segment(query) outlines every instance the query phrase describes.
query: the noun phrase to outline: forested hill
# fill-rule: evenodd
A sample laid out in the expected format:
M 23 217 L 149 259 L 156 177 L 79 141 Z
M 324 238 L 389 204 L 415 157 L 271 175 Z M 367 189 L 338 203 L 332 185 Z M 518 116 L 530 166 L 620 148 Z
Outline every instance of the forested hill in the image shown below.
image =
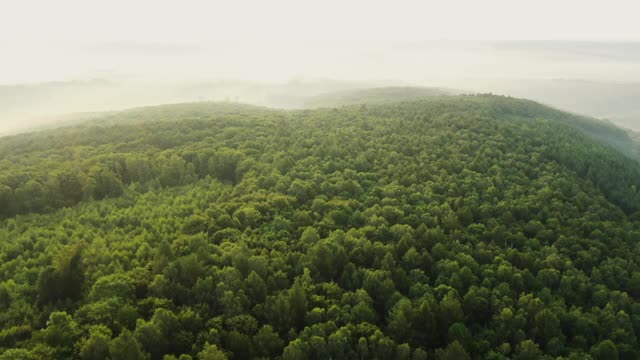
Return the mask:
M 509 101 L 500 103 L 493 102 L 490 106 L 496 106 L 497 116 L 501 116 L 503 111 L 521 116 L 542 117 L 564 123 L 582 131 L 596 140 L 621 152 L 631 158 L 640 161 L 640 144 L 633 134 L 626 130 L 620 128 L 609 122 L 569 113 L 541 105 L 532 101 L 520 99 L 510 99 Z M 457 90 L 421 87 L 381 87 L 375 88 L 332 92 L 308 98 L 305 102 L 306 108 L 337 107 L 355 105 L 387 104 L 409 102 L 448 96 L 463 93 Z M 443 99 L 435 99 L 439 102 Z
M 573 122 L 581 119 L 526 101 L 493 96 L 455 96 L 388 104 L 290 111 L 224 104 L 189 104 L 142 109 L 109 115 L 109 120 L 0 139 L 0 345 L 0 359 L 269 359 L 635 359 L 639 357 L 640 313 L 640 164 L 578 130 Z

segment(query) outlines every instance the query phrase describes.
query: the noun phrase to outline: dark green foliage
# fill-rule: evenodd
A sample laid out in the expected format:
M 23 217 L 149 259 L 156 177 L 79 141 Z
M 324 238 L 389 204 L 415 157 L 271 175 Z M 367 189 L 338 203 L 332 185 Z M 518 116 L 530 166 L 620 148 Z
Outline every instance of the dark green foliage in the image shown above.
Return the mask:
M 38 278 L 38 300 L 43 304 L 66 299 L 74 299 L 80 296 L 84 280 L 84 276 L 81 261 L 81 252 L 85 245 L 85 241 L 81 241 L 72 245 L 68 245 L 62 248 L 53 259 L 53 265 L 47 267 L 43 269 Z
M 90 124 L 0 139 L 0 359 L 78 358 L 83 359 L 419 359 L 637 359 L 640 324 L 640 212 L 640 165 L 574 129 L 577 118 L 526 101 L 490 96 L 438 97 L 416 102 L 300 111 L 277 111 L 241 106 L 198 104 L 143 109 L 117 115 L 101 124 Z
M 111 331 L 107 328 L 98 324 L 97 326 L 90 328 L 89 332 L 90 336 L 79 343 L 79 357 L 84 360 L 98 360 L 107 358 L 110 354 L 109 348 L 111 340 Z
M 458 341 L 454 341 L 448 346 L 444 349 L 440 349 L 436 352 L 436 356 L 438 360 L 470 360 L 471 358 L 462 345 Z
M 124 329 L 120 335 L 114 339 L 112 341 L 110 345 L 110 358 L 114 360 L 141 360 L 145 358 L 144 354 L 141 350 L 140 346 L 129 330 Z

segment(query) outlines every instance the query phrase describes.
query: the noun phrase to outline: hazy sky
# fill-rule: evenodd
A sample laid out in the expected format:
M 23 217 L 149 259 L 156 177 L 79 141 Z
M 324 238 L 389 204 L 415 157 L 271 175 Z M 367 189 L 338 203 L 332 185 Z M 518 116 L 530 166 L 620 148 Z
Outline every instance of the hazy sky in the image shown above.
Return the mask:
M 281 84 L 293 79 L 348 80 L 355 84 L 375 83 L 447 87 L 472 91 L 488 91 L 530 97 L 561 106 L 565 105 L 536 95 L 550 93 L 545 86 L 553 86 L 555 79 L 585 80 L 599 82 L 640 83 L 640 0 L 316 0 L 204 0 L 0 0 L 0 131 L 32 123 L 24 120 L 58 113 L 111 110 L 126 107 L 172 102 L 227 98 L 267 104 L 268 95 L 252 82 L 259 90 L 230 88 L 219 89 L 216 79 L 245 80 Z M 529 84 L 542 80 L 543 88 L 536 92 L 514 92 L 513 85 Z M 554 93 L 592 102 L 573 89 Z M 613 116 L 607 107 L 588 114 Z M 580 112 L 584 106 L 566 107 Z M 10 86 L 27 83 L 33 86 Z M 629 112 L 640 111 L 634 106 Z
M 506 69 L 500 62 L 514 64 L 513 58 L 458 49 L 443 54 L 420 42 L 439 40 L 601 40 L 628 41 L 640 40 L 639 2 L 630 0 L 541 0 L 529 1 L 517 0 L 359 1 L 337 0 L 309 1 L 300 0 L 210 1 L 112 0 L 108 1 L 72 0 L 0 0 L 0 84 L 114 76 L 223 77 L 271 80 L 302 76 L 366 78 L 372 76 L 405 80 L 416 68 L 429 66 L 433 74 L 425 74 L 417 79 L 433 77 L 443 72 L 432 69 L 445 63 L 457 72 L 483 74 L 485 68 L 503 69 L 507 76 L 517 69 Z M 549 68 L 532 71 L 533 76 L 564 76 L 563 58 Z M 610 71 L 623 77 L 628 68 L 623 65 Z M 399 44 L 404 46 L 395 58 L 388 49 Z M 578 65 L 571 76 L 585 72 Z M 487 70 L 486 76 L 496 75 Z
M 640 8 L 636 0 L 499 0 L 375 1 L 332 0 L 312 1 L 299 0 L 211 1 L 113 0 L 107 1 L 76 0 L 39 1 L 29 0 L 3 0 L 0 15 L 0 37 L 4 42 L 21 43 L 45 42 L 51 44 L 66 42 L 147 41 L 178 42 L 199 42 L 215 40 L 295 40 L 320 39 L 333 41 L 346 39 L 367 40 L 482 39 L 486 40 L 505 39 L 578 39 L 639 40 L 640 24 L 637 19 Z

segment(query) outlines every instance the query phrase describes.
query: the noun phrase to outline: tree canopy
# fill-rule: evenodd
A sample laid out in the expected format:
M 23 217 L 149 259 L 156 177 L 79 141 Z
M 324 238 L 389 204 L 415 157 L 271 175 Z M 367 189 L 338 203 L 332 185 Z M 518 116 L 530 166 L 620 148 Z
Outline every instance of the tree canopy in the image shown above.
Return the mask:
M 393 104 L 287 111 L 226 104 L 192 104 L 143 109 L 117 114 L 102 123 L 94 122 L 0 139 L 0 359 L 38 359 L 43 358 L 114 359 L 394 359 L 635 359 L 640 355 L 636 331 L 640 331 L 640 165 L 561 119 L 562 115 L 530 102 L 494 96 L 456 96 Z

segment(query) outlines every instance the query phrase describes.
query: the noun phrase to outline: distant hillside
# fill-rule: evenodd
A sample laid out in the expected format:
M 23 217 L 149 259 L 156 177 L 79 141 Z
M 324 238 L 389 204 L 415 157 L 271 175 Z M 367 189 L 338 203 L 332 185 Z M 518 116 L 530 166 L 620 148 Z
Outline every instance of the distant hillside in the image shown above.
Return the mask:
M 359 89 L 327 93 L 310 97 L 304 101 L 305 108 L 332 107 L 359 104 L 380 104 L 396 102 L 417 100 L 423 98 L 436 96 L 453 95 L 455 91 L 437 88 L 417 87 L 382 87 L 378 88 Z
M 640 131 L 640 83 L 634 82 L 593 81 L 564 79 L 538 80 L 524 79 L 519 81 L 513 80 L 495 80 L 479 81 L 475 84 L 467 83 L 468 88 L 484 92 L 490 92 L 531 99 L 565 110 L 599 118 L 608 119 L 618 126 Z
M 494 104 L 496 111 L 501 111 L 507 108 L 512 108 L 508 112 L 517 115 L 524 115 L 548 119 L 562 123 L 577 129 L 583 132 L 590 137 L 614 149 L 635 160 L 640 161 L 640 143 L 631 131 L 623 129 L 608 121 L 574 114 L 563 111 L 550 107 L 545 106 L 533 101 L 522 99 L 517 99 L 509 98 L 509 105 L 501 104 Z
M 509 107 L 517 104 L 516 112 L 525 113 L 532 116 L 545 118 L 560 122 L 580 130 L 600 142 L 617 150 L 631 158 L 640 161 L 640 142 L 630 131 L 620 128 L 611 122 L 569 113 L 539 104 L 528 100 L 511 98 Z M 305 108 L 334 107 L 367 104 L 389 104 L 399 102 L 404 102 L 449 95 L 455 95 L 458 91 L 447 89 L 415 87 L 380 87 L 382 88 L 361 89 L 327 93 L 308 98 L 305 102 Z M 500 107 L 499 103 L 493 106 Z
M 134 107 L 173 103 L 201 102 L 214 101 L 237 102 L 281 108 L 302 108 L 307 98 L 318 94 L 352 89 L 385 86 L 390 82 L 311 80 L 293 80 L 281 83 L 266 83 L 234 80 L 170 81 L 125 81 L 96 79 L 89 81 L 75 81 L 9 85 L 0 85 L 0 136 L 47 127 L 54 127 L 79 118 L 76 114 L 119 110 Z

